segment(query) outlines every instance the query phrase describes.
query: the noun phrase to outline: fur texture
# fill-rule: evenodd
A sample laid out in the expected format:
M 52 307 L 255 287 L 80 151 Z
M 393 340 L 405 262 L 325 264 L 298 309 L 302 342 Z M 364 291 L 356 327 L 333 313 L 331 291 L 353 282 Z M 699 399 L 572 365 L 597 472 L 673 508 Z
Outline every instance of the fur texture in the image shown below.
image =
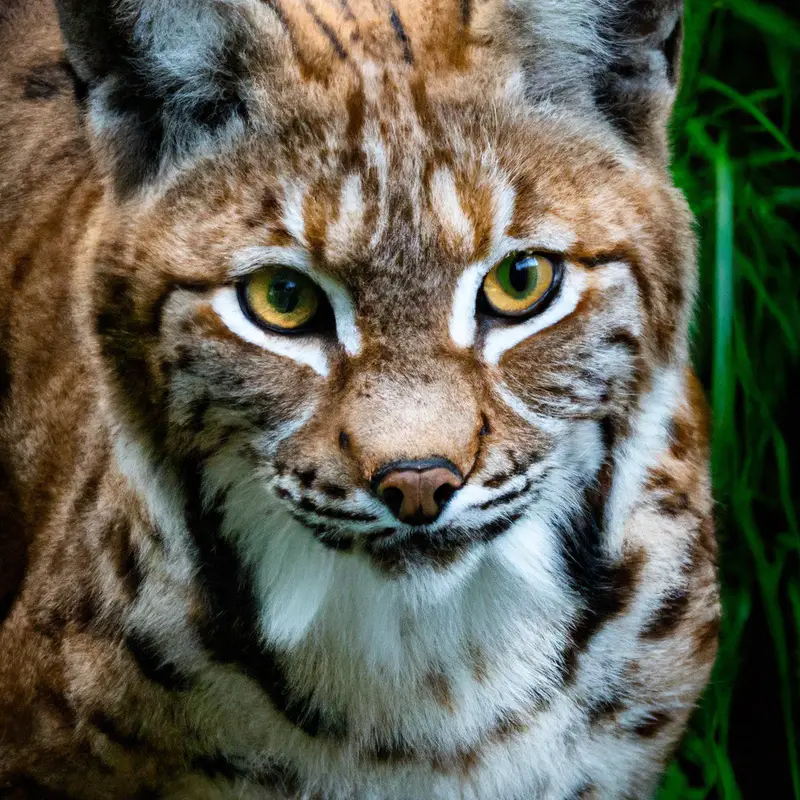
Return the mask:
M 704 399 L 688 365 L 687 331 L 696 279 L 691 214 L 668 176 L 665 125 L 676 87 L 681 12 L 676 2 L 509 0 L 79 0 L 12 2 L 0 12 L 0 592 L 0 794 L 16 798 L 409 798 L 644 798 L 650 796 L 710 673 L 719 619 Z M 333 323 L 324 331 L 287 337 L 255 326 L 237 302 L 236 283 L 269 263 L 304 271 L 327 296 Z M 468 478 L 433 525 L 399 523 L 370 489 L 374 473 L 395 460 L 446 457 Z M 506 254 L 519 248 L 544 252 L 565 265 L 559 291 L 544 311 L 524 321 L 487 318 L 477 301 L 483 277 Z

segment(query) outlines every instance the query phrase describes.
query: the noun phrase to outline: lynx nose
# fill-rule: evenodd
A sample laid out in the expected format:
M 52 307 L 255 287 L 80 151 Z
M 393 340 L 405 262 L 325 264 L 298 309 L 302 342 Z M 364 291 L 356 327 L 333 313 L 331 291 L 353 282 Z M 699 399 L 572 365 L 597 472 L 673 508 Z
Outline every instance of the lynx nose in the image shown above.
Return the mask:
M 372 481 L 373 489 L 395 516 L 403 522 L 413 525 L 420 525 L 433 522 L 453 495 L 463 484 L 463 477 L 459 469 L 449 460 L 441 458 L 416 461 L 394 462 L 383 467 L 377 472 Z

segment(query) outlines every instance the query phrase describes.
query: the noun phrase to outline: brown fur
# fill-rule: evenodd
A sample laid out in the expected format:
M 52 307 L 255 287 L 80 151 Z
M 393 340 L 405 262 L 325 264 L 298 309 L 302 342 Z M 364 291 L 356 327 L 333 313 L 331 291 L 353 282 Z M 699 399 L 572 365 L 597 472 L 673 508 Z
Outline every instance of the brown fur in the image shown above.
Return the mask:
M 264 38 L 245 47 L 256 86 L 271 87 L 251 111 L 255 132 L 143 187 L 123 178 L 118 145 L 90 133 L 81 61 L 67 62 L 54 8 L 47 0 L 6 3 L 0 18 L 0 485 L 0 795 L 12 797 L 253 797 L 330 796 L 286 759 L 235 739 L 246 714 L 279 732 L 305 757 L 319 743 L 334 764 L 338 745 L 365 770 L 412 763 L 446 776 L 477 776 L 493 754 L 530 734 L 558 692 L 586 710 L 588 728 L 637 741 L 649 764 L 628 790 L 645 797 L 681 731 L 713 662 L 719 620 L 704 401 L 696 380 L 687 370 L 666 448 L 650 468 L 624 527 L 625 542 L 602 561 L 602 576 L 575 576 L 576 597 L 589 583 L 597 594 L 576 604 L 560 654 L 563 686 L 508 709 L 469 743 L 404 742 L 392 734 L 395 708 L 381 705 L 380 681 L 352 656 L 388 730 L 358 729 L 358 715 L 345 705 L 316 708 L 317 697 L 339 697 L 339 676 L 314 652 L 260 648 L 238 580 L 221 580 L 244 567 L 228 541 L 204 535 L 210 517 L 224 515 L 224 496 L 190 520 L 196 569 L 222 578 L 184 582 L 167 568 L 174 554 L 168 535 L 118 464 L 115 443 L 120 428 L 134 433 L 157 463 L 174 465 L 189 487 L 215 455 L 256 429 L 272 433 L 292 418 L 300 402 L 316 403 L 313 418 L 276 453 L 274 470 L 339 503 L 392 460 L 443 456 L 488 488 L 498 487 L 554 447 L 551 435 L 524 422 L 492 392 L 501 378 L 525 405 L 553 418 L 601 423 L 606 439 L 603 473 L 585 491 L 585 507 L 603 510 L 613 490 L 615 460 L 628 443 L 638 405 L 662 369 L 686 362 L 686 328 L 694 284 L 694 246 L 688 209 L 668 179 L 662 125 L 668 100 L 652 99 L 652 115 L 626 139 L 594 111 L 553 113 L 517 105 L 537 94 L 533 78 L 512 104 L 501 103 L 506 79 L 531 60 L 517 51 L 503 2 L 402 0 L 387 8 L 364 0 L 331 3 L 272 0 L 263 4 Z M 580 233 L 563 255 L 589 286 L 574 312 L 488 366 L 453 344 L 448 329 L 453 290 L 466 265 L 488 257 L 495 193 L 481 159 L 486 141 L 517 196 L 508 234 L 526 236 L 543 221 Z M 356 299 L 363 347 L 353 358 L 328 341 L 330 377 L 321 382 L 307 366 L 280 358 L 237 336 L 212 309 L 210 292 L 227 281 L 231 251 L 254 245 L 298 246 L 284 214 L 282 186 L 306 185 L 301 212 L 308 253 Z M 505 535 L 514 519 L 448 542 L 413 535 L 399 545 L 381 530 L 365 538 L 321 528 L 313 534 L 343 558 L 367 558 L 395 580 L 423 566 L 445 575 L 480 545 Z M 609 696 L 593 696 L 582 682 L 601 634 L 642 618 L 625 683 L 609 679 Z M 431 664 L 409 695 L 431 701 L 437 715 L 457 714 L 461 700 L 444 667 Z M 178 633 L 140 626 L 129 613 L 147 592 L 180 599 Z M 471 235 L 441 221 L 431 180 L 437 169 L 449 170 Z M 503 667 L 481 643 L 468 644 L 464 671 L 477 686 L 488 687 Z M 342 232 L 342 186 L 357 173 L 365 202 L 361 222 Z M 392 182 L 381 196 L 381 176 L 360 145 L 374 127 L 386 143 Z M 602 283 L 605 263 L 629 264 L 637 301 Z M 168 640 L 187 641 L 189 630 L 213 666 L 166 657 Z M 201 680 L 228 685 L 231 708 L 208 707 Z M 375 62 L 381 95 L 352 67 Z M 595 359 L 613 351 L 622 367 L 608 375 Z M 607 796 L 590 781 L 574 797 Z M 609 90 L 609 103 L 619 110 L 634 102 Z M 618 320 L 627 314 L 642 320 L 639 335 Z M 332 664 L 345 644 L 331 641 Z

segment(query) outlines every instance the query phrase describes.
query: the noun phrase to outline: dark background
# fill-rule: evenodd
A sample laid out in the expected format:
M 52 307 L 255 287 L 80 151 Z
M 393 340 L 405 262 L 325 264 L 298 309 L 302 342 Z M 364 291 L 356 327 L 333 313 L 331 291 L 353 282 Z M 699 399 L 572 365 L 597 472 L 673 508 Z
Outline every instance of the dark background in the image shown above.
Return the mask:
M 713 474 L 717 511 L 724 612 L 721 646 L 712 681 L 694 718 L 691 729 L 667 774 L 659 799 L 725 798 L 800 798 L 800 529 L 800 421 L 800 140 L 796 106 L 800 97 L 800 0 L 687 0 L 683 80 L 673 126 L 674 174 L 696 213 L 701 244 L 701 285 L 694 332 L 694 360 L 708 392 L 713 412 Z

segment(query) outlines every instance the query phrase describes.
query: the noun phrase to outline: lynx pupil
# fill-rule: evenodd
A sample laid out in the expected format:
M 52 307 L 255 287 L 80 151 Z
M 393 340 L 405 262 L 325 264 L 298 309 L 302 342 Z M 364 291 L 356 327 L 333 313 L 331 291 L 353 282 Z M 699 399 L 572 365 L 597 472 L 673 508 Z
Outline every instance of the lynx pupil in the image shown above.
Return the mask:
M 531 269 L 535 268 L 532 260 L 528 258 L 515 260 L 510 266 L 509 273 L 509 282 L 512 288 L 517 292 L 522 293 L 527 290 L 531 274 Z
M 290 274 L 277 274 L 270 287 L 268 297 L 270 303 L 279 313 L 288 314 L 295 310 L 300 302 L 301 292 L 297 282 Z

